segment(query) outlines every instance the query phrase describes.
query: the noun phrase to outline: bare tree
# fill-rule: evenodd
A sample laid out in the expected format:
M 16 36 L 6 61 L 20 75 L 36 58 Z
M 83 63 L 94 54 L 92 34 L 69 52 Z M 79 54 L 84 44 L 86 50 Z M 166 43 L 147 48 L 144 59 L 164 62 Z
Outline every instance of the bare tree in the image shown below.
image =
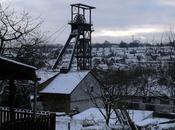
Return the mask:
M 42 22 L 39 18 L 32 18 L 28 13 L 24 11 L 21 13 L 16 12 L 16 11 L 11 9 L 9 6 L 5 7 L 5 8 L 0 5 L 0 53 L 1 55 L 4 54 L 5 50 L 6 49 L 13 46 L 13 47 L 17 47 L 21 46 L 21 42 L 18 41 L 21 41 L 23 38 L 23 42 L 27 37 L 35 36 L 36 31 L 40 26 Z M 31 41 L 30 39 L 30 41 L 29 44 Z M 24 42 L 23 44 L 25 44 Z
M 166 65 L 162 67 L 160 67 L 160 70 L 158 74 L 160 78 L 159 79 L 161 84 L 164 84 L 167 88 L 167 92 L 169 93 L 164 94 L 160 93 L 158 94 L 172 100 L 175 100 L 175 58 L 174 60 L 173 56 L 175 53 L 175 37 L 174 28 L 171 26 L 170 26 L 168 31 L 164 33 L 166 34 L 165 37 L 166 41 L 170 47 L 169 54 L 170 58 L 169 61 L 167 61 Z
M 123 118 L 124 117 L 120 117 L 119 113 L 117 112 L 119 108 L 124 113 L 128 116 L 127 111 L 124 110 L 127 104 L 123 102 L 123 97 L 125 97 L 129 95 L 135 95 L 135 94 L 137 91 L 138 90 L 133 88 L 136 87 L 131 82 L 134 80 L 130 80 L 128 73 L 125 71 L 117 71 L 116 73 L 112 71 L 111 72 L 107 71 L 109 72 L 96 72 L 99 73 L 97 80 L 100 77 L 100 82 L 101 84 L 97 90 L 95 91 L 90 90 L 92 89 L 86 89 L 85 93 L 86 92 L 89 95 L 90 99 L 94 105 L 100 112 L 103 116 L 106 122 L 106 126 L 107 124 L 109 127 L 109 123 L 110 119 L 115 118 L 111 116 L 114 115 L 116 115 L 115 119 L 121 123 L 121 118 Z M 128 120 L 131 124 L 131 120 L 129 119 Z M 99 85 L 96 85 L 93 87 L 97 86 Z M 101 74 L 104 73 L 106 74 Z M 97 74 L 92 74 L 95 75 Z M 89 84 L 88 82 L 87 84 Z
M 161 84 L 166 86 L 166 93 L 164 93 L 156 92 L 161 96 L 166 97 L 166 99 L 168 99 L 175 100 L 175 62 L 169 62 L 171 63 L 167 64 L 167 68 L 163 67 L 165 68 L 162 68 L 162 71 L 158 74 L 160 75 L 159 82 Z

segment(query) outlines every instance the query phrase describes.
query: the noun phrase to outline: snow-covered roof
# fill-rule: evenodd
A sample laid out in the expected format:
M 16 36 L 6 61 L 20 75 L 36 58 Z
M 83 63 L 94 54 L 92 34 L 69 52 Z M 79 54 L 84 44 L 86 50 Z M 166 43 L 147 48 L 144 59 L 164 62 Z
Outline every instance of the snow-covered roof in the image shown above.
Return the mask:
M 159 124 L 159 126 L 163 129 L 169 129 L 167 128 L 171 129 L 169 128 L 174 129 L 175 129 L 175 123 L 168 123 L 166 124 Z
M 74 119 L 78 120 L 82 120 L 87 119 L 92 120 L 92 119 L 96 121 L 99 120 L 104 120 L 104 118 L 102 114 L 100 112 L 98 108 L 93 107 L 91 108 L 90 108 L 78 114 L 73 116 Z M 145 119 L 151 115 L 152 115 L 153 111 L 149 111 L 133 110 L 128 110 L 129 115 L 132 120 L 136 123 L 141 121 Z M 116 121 L 112 119 L 116 119 L 113 117 L 116 117 L 115 113 L 113 111 L 111 117 L 113 118 L 109 121 L 111 122 L 115 122 Z M 101 109 L 101 110 L 103 113 L 104 114 L 106 113 L 105 110 L 106 109 Z
M 57 76 L 56 76 L 54 80 L 47 85 L 44 89 L 39 92 L 42 93 L 48 93 L 63 94 L 70 94 L 82 80 L 90 71 L 75 71 L 73 72 L 65 73 L 61 73 Z
M 141 110 L 130 110 L 128 111 L 131 119 L 136 123 L 145 119 L 149 117 L 152 117 L 153 111 L 149 111 L 143 110 L 145 111 Z
M 38 68 L 25 64 L 24 64 L 20 62 L 15 61 L 10 59 L 5 58 L 0 56 L 0 59 L 5 61 L 13 63 L 24 66 L 30 68 L 37 70 L 36 69 Z
M 143 126 L 141 127 L 145 126 L 157 124 L 164 122 L 166 122 L 170 120 L 171 119 L 163 118 L 149 118 L 147 119 L 146 119 L 136 123 L 138 126 Z
M 28 65 L 12 60 L 5 58 L 0 56 L 0 79 L 3 80 L 11 79 L 18 80 L 32 80 L 32 81 L 36 80 L 37 76 L 36 78 L 36 72 L 35 74 L 36 69 L 35 67 Z
M 102 114 L 100 112 L 98 108 L 93 107 L 91 108 L 90 108 L 80 113 L 73 116 L 73 119 L 80 120 L 82 120 L 87 119 L 92 120 L 92 119 L 96 121 L 97 120 L 104 120 L 104 118 Z M 104 114 L 105 112 L 105 110 L 103 109 L 101 109 Z

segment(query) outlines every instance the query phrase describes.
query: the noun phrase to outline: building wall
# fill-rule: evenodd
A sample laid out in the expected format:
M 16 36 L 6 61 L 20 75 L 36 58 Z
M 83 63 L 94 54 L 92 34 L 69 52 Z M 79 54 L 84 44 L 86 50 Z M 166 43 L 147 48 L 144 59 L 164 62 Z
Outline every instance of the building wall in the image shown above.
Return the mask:
M 69 95 L 59 94 L 41 94 L 41 98 L 43 110 L 47 111 L 58 112 L 69 112 L 70 110 L 70 97 Z
M 43 111 L 44 110 L 48 111 L 47 110 L 55 112 L 71 112 L 71 110 L 77 109 L 80 111 L 82 111 L 86 109 L 94 106 L 94 105 L 91 101 L 90 97 L 88 93 L 89 92 L 95 93 L 94 96 L 99 96 L 100 92 L 100 84 L 96 79 L 91 73 L 88 73 L 75 89 L 68 95 L 60 94 L 41 94 L 41 99 Z
M 165 98 L 161 97 L 150 97 L 134 96 L 130 96 L 122 100 L 125 102 L 127 102 L 128 109 L 133 109 L 137 110 L 135 109 L 142 110 L 151 110 L 157 112 L 174 112 L 175 108 L 174 105 L 175 105 L 173 101 L 169 100 L 164 97 Z M 165 100 L 162 100 L 163 99 Z
M 76 108 L 77 110 L 77 107 L 79 111 L 82 111 L 86 109 L 94 106 L 94 104 L 92 102 L 88 93 L 89 92 L 93 93 L 94 98 L 95 97 L 99 97 L 100 93 L 100 84 L 96 79 L 90 72 L 80 83 L 73 91 L 71 94 L 71 109 L 75 109 Z

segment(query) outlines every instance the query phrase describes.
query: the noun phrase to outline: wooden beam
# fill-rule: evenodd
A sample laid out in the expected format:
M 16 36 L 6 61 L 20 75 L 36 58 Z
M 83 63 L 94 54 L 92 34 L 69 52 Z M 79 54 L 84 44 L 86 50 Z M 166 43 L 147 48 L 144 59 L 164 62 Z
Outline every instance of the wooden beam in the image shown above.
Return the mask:
M 16 88 L 14 82 L 14 81 L 15 80 L 11 79 L 9 81 L 9 99 L 10 107 L 9 105 L 10 109 L 10 119 L 12 122 L 15 118 L 14 113 L 14 104 L 15 98 Z

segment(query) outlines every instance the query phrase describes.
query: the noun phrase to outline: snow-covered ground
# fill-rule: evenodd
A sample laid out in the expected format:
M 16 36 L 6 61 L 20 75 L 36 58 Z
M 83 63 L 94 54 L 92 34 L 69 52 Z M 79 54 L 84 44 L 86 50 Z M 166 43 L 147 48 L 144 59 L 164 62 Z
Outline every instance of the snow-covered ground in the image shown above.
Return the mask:
M 58 116 L 56 120 L 56 130 L 111 130 L 105 124 L 105 120 L 103 116 L 97 108 L 90 108 L 72 117 L 66 116 Z M 152 117 L 153 111 L 148 111 L 132 110 L 128 110 L 130 117 L 135 123 L 137 125 L 141 127 L 143 127 L 148 126 L 152 128 L 151 130 L 162 130 L 164 127 L 164 130 L 166 130 L 167 128 L 174 128 L 175 130 L 175 123 L 167 124 L 158 124 L 160 123 L 170 121 L 170 119 L 162 118 L 154 118 Z M 122 130 L 122 125 L 118 124 L 115 119 L 116 119 L 114 114 L 112 114 L 112 118 L 109 125 L 112 128 L 121 128 Z M 103 113 L 105 113 L 104 109 L 101 109 Z M 170 129 L 172 130 L 174 129 Z M 157 128 L 159 129 L 156 129 Z

